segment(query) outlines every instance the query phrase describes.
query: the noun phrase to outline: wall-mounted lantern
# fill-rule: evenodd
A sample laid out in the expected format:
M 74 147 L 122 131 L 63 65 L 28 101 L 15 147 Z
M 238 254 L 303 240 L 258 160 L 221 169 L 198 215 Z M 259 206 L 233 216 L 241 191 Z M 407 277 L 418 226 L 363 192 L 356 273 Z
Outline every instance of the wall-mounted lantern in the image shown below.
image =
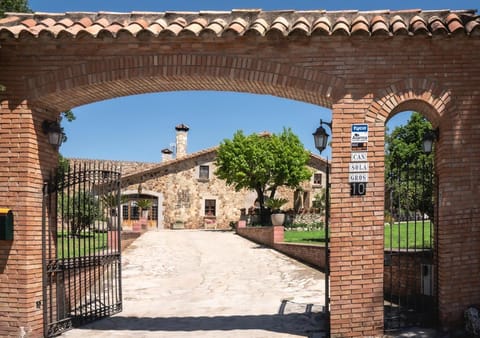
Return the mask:
M 439 134 L 439 129 L 437 128 L 438 129 L 430 130 L 426 131 L 423 137 L 422 144 L 422 148 L 424 153 L 428 155 L 429 154 L 433 151 L 433 148 L 434 142 L 438 140 Z
M 312 135 L 313 135 L 314 139 L 314 143 L 317 150 L 321 153 L 327 147 L 329 135 L 323 127 L 323 124 L 327 125 L 331 130 L 332 128 L 332 123 L 330 122 L 324 122 L 320 119 L 320 125 Z
M 59 122 L 55 121 L 51 121 L 45 120 L 42 124 L 42 128 L 44 133 L 48 136 L 48 140 L 51 145 L 55 147 L 60 147 L 63 141 L 65 136 Z

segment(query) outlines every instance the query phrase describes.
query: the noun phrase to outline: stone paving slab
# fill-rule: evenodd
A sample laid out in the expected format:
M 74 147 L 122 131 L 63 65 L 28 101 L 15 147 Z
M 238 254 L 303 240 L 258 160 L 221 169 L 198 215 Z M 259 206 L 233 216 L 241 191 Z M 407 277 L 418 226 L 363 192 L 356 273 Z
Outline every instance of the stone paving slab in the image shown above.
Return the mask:
M 322 331 L 324 323 L 321 313 L 324 305 L 324 274 L 275 251 L 244 239 L 231 232 L 182 230 L 172 231 L 149 231 L 139 238 L 122 254 L 124 311 L 111 317 L 65 333 L 64 337 L 250 337 L 254 338 L 295 337 L 323 337 Z

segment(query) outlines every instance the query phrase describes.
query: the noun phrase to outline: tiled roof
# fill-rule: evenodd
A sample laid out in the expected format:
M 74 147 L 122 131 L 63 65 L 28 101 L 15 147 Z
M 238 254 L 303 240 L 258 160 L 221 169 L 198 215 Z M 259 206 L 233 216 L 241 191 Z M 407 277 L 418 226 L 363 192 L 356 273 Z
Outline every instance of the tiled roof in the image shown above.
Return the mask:
M 148 12 L 114 13 L 107 12 L 89 13 L 70 12 L 66 13 L 36 13 L 30 14 L 10 13 L 0 21 L 0 39 L 20 39 L 24 37 L 44 37 L 53 39 L 90 37 L 95 38 L 118 38 L 125 35 L 140 38 L 191 37 L 201 37 L 210 38 L 244 36 L 274 38 L 312 36 L 412 36 L 457 35 L 480 36 L 480 18 L 475 10 L 452 11 L 448 10 L 428 11 L 416 10 L 391 11 L 387 10 L 363 12 L 359 11 L 296 11 L 292 10 L 278 11 L 265 11 L 254 9 L 246 9 L 227 12 Z
M 122 179 L 126 184 L 130 184 L 135 181 L 149 176 L 150 175 L 154 175 L 160 172 L 168 173 L 168 168 L 176 165 L 185 161 L 199 158 L 208 155 L 215 156 L 220 146 L 215 146 L 185 156 L 180 158 L 169 160 L 150 167 L 146 169 L 137 170 L 129 173 L 123 176 Z M 329 162 L 317 154 L 310 153 L 310 158 L 309 162 L 310 164 L 319 166 L 324 165 Z
M 215 154 L 218 149 L 218 145 L 214 147 L 208 148 L 185 156 L 160 163 L 154 166 L 147 169 L 138 170 L 122 177 L 122 181 L 123 180 L 127 182 L 143 177 L 148 177 L 148 175 L 154 175 L 159 172 L 161 172 L 170 167 L 178 164 L 185 161 L 195 159 L 211 154 L 211 155 Z

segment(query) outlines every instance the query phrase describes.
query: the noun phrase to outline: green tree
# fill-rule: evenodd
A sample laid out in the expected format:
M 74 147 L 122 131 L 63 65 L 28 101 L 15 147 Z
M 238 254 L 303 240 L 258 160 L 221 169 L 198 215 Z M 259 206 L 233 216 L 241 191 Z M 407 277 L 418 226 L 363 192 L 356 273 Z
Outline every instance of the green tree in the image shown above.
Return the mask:
M 99 200 L 90 192 L 79 192 L 71 195 L 65 192 L 60 194 L 58 201 L 58 209 L 61 214 L 59 215 L 63 220 L 68 222 L 71 230 L 70 235 L 80 236 L 81 232 L 86 229 L 96 221 L 94 220 L 100 220 L 103 216 Z
M 265 198 L 274 198 L 277 188 L 281 186 L 296 188 L 301 182 L 309 179 L 312 174 L 306 166 L 310 156 L 297 136 L 289 129 L 284 128 L 283 132 L 279 134 L 266 135 L 252 134 L 246 137 L 242 131 L 237 131 L 231 140 L 226 139 L 220 144 L 216 161 L 217 169 L 215 173 L 218 177 L 226 181 L 226 184 L 234 187 L 236 191 L 247 189 L 256 191 L 259 204 L 263 216 L 265 208 Z
M 5 12 L 23 12 L 25 13 L 32 12 L 28 5 L 28 1 L 26 0 L 0 0 L 0 17 L 4 17 L 5 16 Z
M 386 209 L 393 208 L 397 214 L 415 211 L 427 215 L 433 220 L 433 153 L 429 154 L 424 153 L 422 147 L 422 140 L 426 132 L 432 129 L 430 122 L 419 113 L 413 113 L 406 125 L 397 127 L 389 134 L 387 130 L 386 141 L 386 154 L 385 161 L 387 194 L 386 203 Z

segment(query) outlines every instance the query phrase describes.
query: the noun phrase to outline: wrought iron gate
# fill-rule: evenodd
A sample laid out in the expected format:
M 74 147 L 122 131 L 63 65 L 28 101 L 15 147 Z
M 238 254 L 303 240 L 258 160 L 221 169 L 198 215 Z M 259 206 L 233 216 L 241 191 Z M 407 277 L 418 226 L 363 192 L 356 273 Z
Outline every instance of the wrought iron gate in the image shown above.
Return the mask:
M 43 290 L 44 336 L 49 337 L 55 336 L 73 327 L 120 312 L 122 308 L 120 218 L 120 171 L 112 167 L 97 167 L 93 165 L 82 164 L 73 166 L 65 172 L 57 173 L 44 185 L 42 242 L 43 248 Z
M 436 317 L 435 276 L 434 238 L 435 230 L 434 203 L 436 199 L 434 193 L 436 185 L 434 181 L 433 164 L 431 160 L 422 157 L 417 163 L 399 163 L 394 165 L 387 174 L 386 187 L 385 259 L 384 263 L 385 331 L 404 328 L 410 326 L 428 326 L 433 325 Z

